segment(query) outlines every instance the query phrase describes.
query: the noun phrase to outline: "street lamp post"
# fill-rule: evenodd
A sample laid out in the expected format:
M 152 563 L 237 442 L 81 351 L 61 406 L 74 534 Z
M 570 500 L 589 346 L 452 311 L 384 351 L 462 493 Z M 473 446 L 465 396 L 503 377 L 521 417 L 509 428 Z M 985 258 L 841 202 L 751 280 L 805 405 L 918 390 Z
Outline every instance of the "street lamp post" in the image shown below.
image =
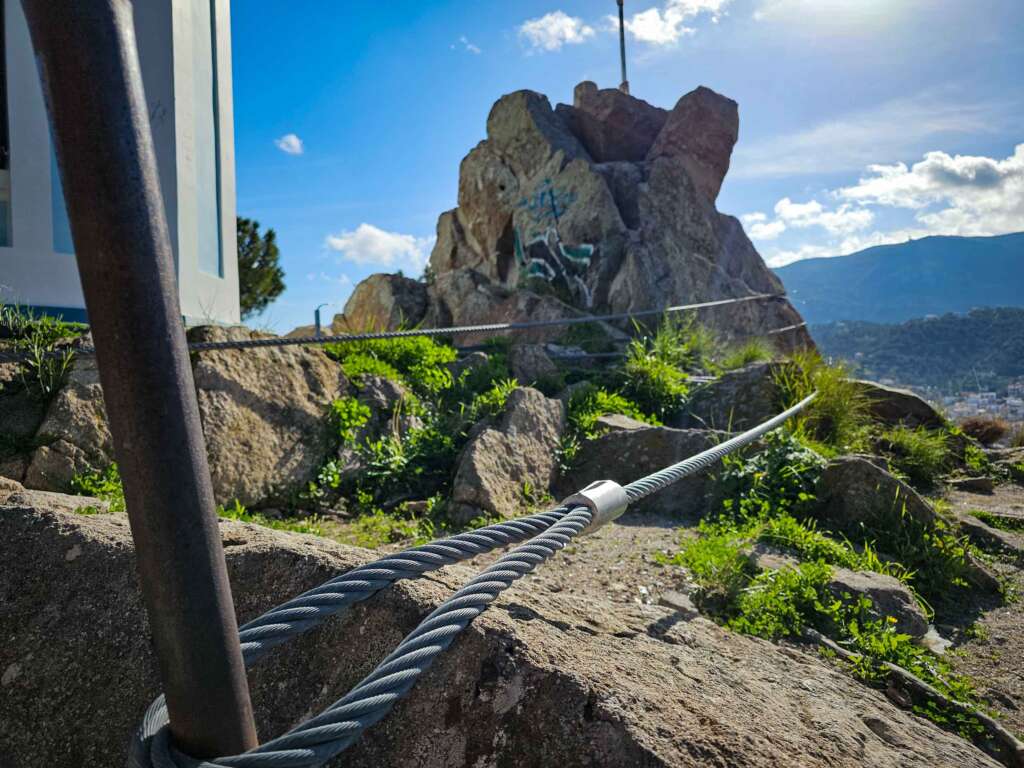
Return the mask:
M 624 93 L 629 94 L 630 90 L 627 74 L 626 61 L 625 36 L 624 13 L 624 0 L 617 0 L 618 4 L 619 20 L 620 42 L 621 75 L 622 81 L 618 89 Z
M 320 338 L 321 334 L 321 316 L 320 309 L 330 304 L 324 303 L 315 308 L 315 332 L 314 334 L 316 338 Z

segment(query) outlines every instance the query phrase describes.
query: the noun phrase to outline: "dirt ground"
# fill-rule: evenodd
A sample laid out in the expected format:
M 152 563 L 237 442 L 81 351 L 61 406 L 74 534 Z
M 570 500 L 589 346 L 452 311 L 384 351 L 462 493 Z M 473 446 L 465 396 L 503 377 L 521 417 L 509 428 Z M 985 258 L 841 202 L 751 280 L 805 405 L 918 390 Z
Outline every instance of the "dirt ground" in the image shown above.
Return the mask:
M 1006 726 L 1020 737 L 1024 737 L 1024 571 L 1003 563 L 999 568 L 1010 581 L 1010 601 L 985 612 L 977 622 L 974 634 L 955 650 L 952 657 L 957 670 L 970 676 Z M 954 511 L 968 512 L 979 509 L 1002 515 L 1024 518 L 1024 487 L 1009 483 L 996 486 L 992 495 L 951 491 L 946 496 Z M 1018 537 L 1024 547 L 1024 536 Z

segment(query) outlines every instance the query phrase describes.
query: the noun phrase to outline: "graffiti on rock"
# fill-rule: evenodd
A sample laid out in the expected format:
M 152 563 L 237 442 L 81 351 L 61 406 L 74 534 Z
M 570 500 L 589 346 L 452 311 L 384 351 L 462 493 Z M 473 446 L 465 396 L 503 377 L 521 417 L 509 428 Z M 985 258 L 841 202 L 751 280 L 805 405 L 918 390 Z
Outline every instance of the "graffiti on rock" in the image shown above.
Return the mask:
M 557 189 L 549 179 L 544 179 L 532 196 L 522 199 L 518 207 L 524 212 L 529 229 L 525 235 L 517 227 L 514 232 L 515 257 L 519 267 L 521 279 L 535 278 L 544 280 L 567 291 L 574 305 L 589 309 L 592 305 L 592 295 L 584 279 L 596 250 L 592 244 L 567 245 L 562 240 L 559 229 L 561 218 L 576 200 L 575 192 Z

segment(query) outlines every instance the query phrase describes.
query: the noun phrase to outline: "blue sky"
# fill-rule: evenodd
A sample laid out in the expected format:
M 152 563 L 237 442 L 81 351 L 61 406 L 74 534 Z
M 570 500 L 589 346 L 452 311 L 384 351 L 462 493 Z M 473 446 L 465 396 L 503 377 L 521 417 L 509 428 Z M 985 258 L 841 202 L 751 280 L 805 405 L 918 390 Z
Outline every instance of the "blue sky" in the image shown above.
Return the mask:
M 871 245 L 933 234 L 996 234 L 1024 229 L 1024 2 L 1004 0 L 626 0 L 631 92 L 666 109 L 696 85 L 706 85 L 740 102 L 741 136 L 717 207 L 740 217 L 761 253 L 773 266 L 806 257 L 842 255 Z M 526 87 L 570 103 L 574 85 L 585 78 L 612 88 L 619 80 L 614 0 L 468 0 L 361 2 L 238 0 L 232 10 L 238 212 L 277 230 L 288 289 L 254 324 L 281 331 L 312 322 L 313 307 L 327 302 L 326 316 L 340 311 L 354 284 L 373 272 L 401 270 L 417 276 L 429 254 L 438 214 L 455 205 L 459 161 L 483 136 L 487 112 L 499 95 Z

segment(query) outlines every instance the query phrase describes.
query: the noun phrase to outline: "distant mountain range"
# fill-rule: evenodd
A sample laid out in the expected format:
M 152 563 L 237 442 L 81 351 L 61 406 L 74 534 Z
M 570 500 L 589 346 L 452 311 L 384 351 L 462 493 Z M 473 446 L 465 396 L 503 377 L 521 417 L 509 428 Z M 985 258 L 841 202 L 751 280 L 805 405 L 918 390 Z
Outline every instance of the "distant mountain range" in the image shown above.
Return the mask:
M 992 237 L 929 237 L 900 244 L 878 246 L 843 257 L 807 259 L 775 270 L 784 283 L 790 300 L 811 325 L 844 320 L 890 323 L 949 313 L 964 313 L 979 307 L 1024 307 L 1024 233 Z
M 965 315 L 949 314 L 934 318 L 913 320 L 899 324 L 884 324 L 854 321 L 812 326 L 812 335 L 824 355 L 849 361 L 858 376 L 875 380 L 888 379 L 922 390 L 933 389 L 948 395 L 963 390 L 1004 390 L 1008 381 L 1024 376 L 1024 308 L 978 309 Z

